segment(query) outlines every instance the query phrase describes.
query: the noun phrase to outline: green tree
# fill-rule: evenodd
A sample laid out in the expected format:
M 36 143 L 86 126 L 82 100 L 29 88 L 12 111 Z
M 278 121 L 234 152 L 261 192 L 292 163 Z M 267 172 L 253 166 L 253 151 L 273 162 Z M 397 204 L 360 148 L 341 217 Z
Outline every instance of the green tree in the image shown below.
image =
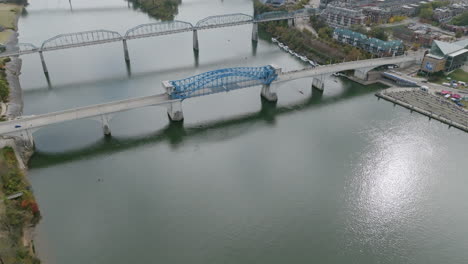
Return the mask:
M 457 31 L 455 35 L 456 38 L 461 38 L 463 35 L 461 31 Z
M 432 19 L 433 13 L 433 9 L 429 6 L 425 7 L 424 7 L 420 9 L 419 16 L 420 17 L 424 19 Z
M 382 40 L 387 41 L 388 39 L 388 37 L 384 29 L 379 27 L 373 27 L 369 33 L 369 36 Z
M 329 27 L 322 27 L 324 28 L 320 28 L 318 32 L 319 37 L 323 39 L 327 39 L 326 40 L 331 38 L 333 31 L 333 29 Z
M 468 11 L 465 11 L 465 12 L 453 18 L 451 21 L 452 24 L 460 26 L 468 26 Z

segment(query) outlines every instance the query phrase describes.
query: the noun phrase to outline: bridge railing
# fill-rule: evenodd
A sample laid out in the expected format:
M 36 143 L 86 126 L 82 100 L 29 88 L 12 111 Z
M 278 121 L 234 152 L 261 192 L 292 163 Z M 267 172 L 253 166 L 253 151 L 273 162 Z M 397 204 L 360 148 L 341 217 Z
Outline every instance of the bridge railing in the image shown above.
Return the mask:
M 125 39 L 134 39 L 154 36 L 172 34 L 188 31 L 193 31 L 193 26 L 191 23 L 182 21 L 175 20 L 173 21 L 168 21 L 155 23 L 143 24 L 132 28 L 128 30 L 125 34 Z
M 77 32 L 75 33 L 61 34 L 51 38 L 43 42 L 41 46 L 41 50 L 44 51 L 62 49 L 77 47 L 93 45 L 106 43 L 111 42 L 120 41 L 124 38 L 117 32 L 108 30 L 95 30 L 91 31 Z
M 303 8 L 305 9 L 301 9 L 294 11 L 275 11 L 263 13 L 256 16 L 255 19 L 256 22 L 263 22 L 275 20 L 289 19 L 294 18 L 308 17 L 313 15 L 317 13 L 317 9 L 313 8 Z
M 205 18 L 197 22 L 196 26 L 196 29 L 201 29 L 221 27 L 236 25 L 251 23 L 253 22 L 253 17 L 249 15 L 241 13 L 237 13 L 233 14 L 228 14 L 224 15 L 212 16 Z

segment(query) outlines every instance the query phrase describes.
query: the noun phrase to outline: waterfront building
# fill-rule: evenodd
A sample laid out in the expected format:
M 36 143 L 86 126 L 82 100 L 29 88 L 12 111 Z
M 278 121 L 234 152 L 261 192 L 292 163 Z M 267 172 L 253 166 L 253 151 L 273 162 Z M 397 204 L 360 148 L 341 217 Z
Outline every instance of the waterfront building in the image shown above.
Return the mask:
M 333 37 L 336 41 L 357 47 L 366 50 L 366 51 L 379 56 L 383 56 L 400 55 L 404 53 L 404 46 L 402 40 L 385 41 L 375 38 L 370 38 L 363 34 L 346 29 L 340 28 L 334 29 Z
M 321 16 L 327 23 L 330 26 L 336 28 L 348 28 L 354 25 L 360 25 L 364 24 L 365 20 L 365 16 L 361 9 L 356 8 L 343 2 L 333 1 L 335 2 L 328 3 L 325 9 L 322 11 Z
M 432 73 L 440 71 L 446 71 L 446 72 L 454 70 L 468 64 L 468 39 L 463 40 L 451 43 L 434 40 L 431 47 L 429 53 L 425 56 L 421 65 L 421 71 Z

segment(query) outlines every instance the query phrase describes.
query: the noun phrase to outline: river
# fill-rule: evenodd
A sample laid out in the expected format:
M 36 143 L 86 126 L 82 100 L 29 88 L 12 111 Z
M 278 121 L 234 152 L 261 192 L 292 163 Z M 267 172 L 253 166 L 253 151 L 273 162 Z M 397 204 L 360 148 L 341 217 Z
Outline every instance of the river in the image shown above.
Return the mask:
M 298 80 L 282 84 L 278 89 L 278 105 L 261 102 L 259 87 L 191 99 L 183 102 L 184 124 L 169 124 L 164 108 L 153 107 L 116 114 L 111 122 L 112 138 L 104 138 L 100 124 L 92 120 L 81 120 L 46 127 L 35 132 L 36 152 L 31 161 L 29 175 L 44 218 L 37 228 L 36 248 L 44 263 L 57 264 L 110 263 L 361 263 L 468 263 L 468 194 L 466 190 L 467 134 L 384 101 L 378 101 L 374 94 L 380 87 L 365 87 L 330 76 L 323 94 L 311 90 L 311 80 Z M 251 25 L 199 32 L 200 50 L 198 57 L 193 54 L 191 33 L 129 41 L 131 68 L 126 67 L 121 43 L 47 52 L 45 56 L 50 73 L 50 85 L 45 80 L 38 55 L 24 55 L 21 82 L 24 92 L 25 114 L 36 114 L 162 92 L 161 81 L 178 79 L 218 68 L 241 66 L 260 66 L 273 63 L 288 71 L 306 66 L 261 36 L 257 46 L 250 43 Z M 20 41 L 39 44 L 46 39 L 62 33 L 96 29 L 110 29 L 123 33 L 130 27 L 156 20 L 118 0 L 72 0 L 72 11 L 68 0 L 33 0 L 19 23 Z M 253 14 L 252 0 L 183 0 L 176 19 L 193 22 L 211 15 L 241 12 Z

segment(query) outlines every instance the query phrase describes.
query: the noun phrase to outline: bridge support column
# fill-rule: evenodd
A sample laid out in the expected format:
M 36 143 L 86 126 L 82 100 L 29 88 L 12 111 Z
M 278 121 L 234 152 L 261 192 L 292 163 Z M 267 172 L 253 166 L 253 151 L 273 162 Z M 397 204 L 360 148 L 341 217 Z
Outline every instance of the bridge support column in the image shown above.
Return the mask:
M 272 86 L 268 84 L 264 84 L 263 86 L 262 84 L 261 95 L 262 97 L 268 101 L 272 102 L 276 102 L 278 99 L 276 92 L 270 87 Z
M 196 51 L 200 50 L 199 49 L 198 35 L 197 30 L 193 30 L 193 49 Z
M 253 23 L 252 34 L 252 41 L 258 41 L 258 25 L 257 23 Z
M 182 105 L 182 101 L 176 101 L 174 102 L 173 102 L 167 106 L 167 113 L 170 120 L 174 122 L 181 121 L 185 118 L 183 116 Z
M 103 132 L 105 136 L 111 136 L 111 132 L 109 122 L 109 116 L 107 115 L 103 115 L 102 114 L 101 119 L 103 130 Z
M 124 56 L 126 62 L 130 62 L 129 54 L 128 49 L 127 40 L 125 39 L 123 39 Z
M 368 75 L 369 69 L 355 69 L 354 73 L 354 77 L 358 78 L 358 79 L 366 81 L 368 79 Z
M 313 78 L 312 83 L 312 88 L 315 88 L 321 91 L 325 90 L 324 89 L 324 82 L 325 76 L 321 75 L 317 77 L 315 77 Z
M 288 27 L 291 27 L 295 25 L 294 20 L 293 18 L 289 19 L 288 20 Z
M 48 72 L 48 71 L 42 51 L 39 51 L 39 53 L 43 69 L 44 72 L 47 76 Z
M 23 145 L 28 148 L 33 148 L 34 146 L 34 140 L 32 134 L 33 131 L 32 131 L 28 129 L 11 134 L 11 135 L 20 139 Z

